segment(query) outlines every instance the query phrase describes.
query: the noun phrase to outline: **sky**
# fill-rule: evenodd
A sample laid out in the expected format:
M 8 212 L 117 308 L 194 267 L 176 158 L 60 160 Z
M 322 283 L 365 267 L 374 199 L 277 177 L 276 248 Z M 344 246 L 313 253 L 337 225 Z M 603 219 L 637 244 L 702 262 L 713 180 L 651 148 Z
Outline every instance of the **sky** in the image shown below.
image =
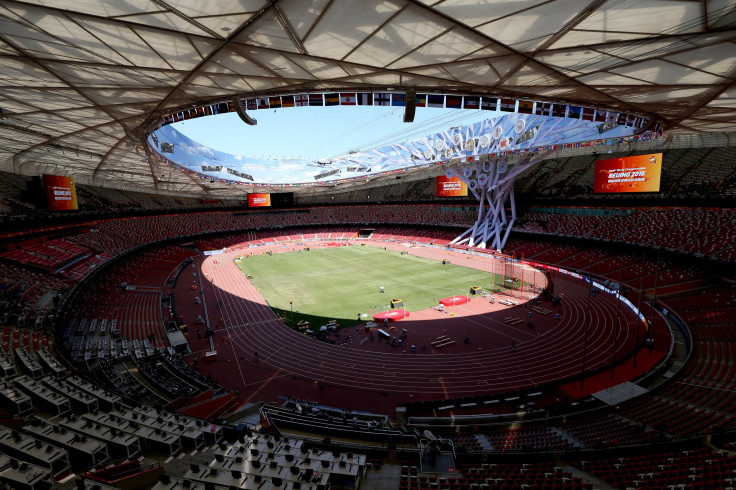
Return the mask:
M 178 165 L 209 178 L 267 185 L 298 184 L 323 184 L 355 178 L 363 179 L 420 165 L 429 165 L 454 158 L 468 158 L 496 151 L 527 151 L 534 147 L 631 135 L 633 127 L 614 124 L 609 127 L 593 111 L 587 117 L 580 111 L 573 117 L 511 112 L 418 107 L 413 123 L 403 123 L 404 108 L 388 106 L 324 106 L 249 110 L 248 115 L 259 122 L 254 126 L 246 125 L 234 112 L 190 119 L 159 128 L 155 143 Z
M 331 106 L 327 107 L 297 107 L 248 111 L 248 115 L 258 120 L 256 127 L 247 125 L 234 113 L 221 114 L 174 123 L 173 127 L 195 141 L 209 147 L 229 154 L 259 158 L 300 158 L 314 160 L 342 155 L 354 150 L 365 150 L 391 143 L 405 141 L 431 134 L 446 129 L 490 118 L 500 114 L 494 111 L 456 109 L 416 108 L 414 123 L 403 123 L 404 107 L 362 106 Z

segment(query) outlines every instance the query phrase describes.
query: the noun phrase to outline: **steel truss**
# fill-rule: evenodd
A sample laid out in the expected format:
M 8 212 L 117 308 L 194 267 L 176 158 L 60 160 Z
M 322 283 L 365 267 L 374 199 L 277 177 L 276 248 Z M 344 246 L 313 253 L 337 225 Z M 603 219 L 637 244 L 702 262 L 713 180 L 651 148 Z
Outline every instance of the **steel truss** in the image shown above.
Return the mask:
M 474 225 L 452 241 L 451 244 L 463 244 L 480 248 L 492 248 L 501 251 L 505 245 L 516 218 L 516 212 L 514 196 L 514 185 L 516 178 L 527 169 L 545 159 L 553 152 L 548 152 L 527 156 L 512 162 L 506 155 L 464 164 L 457 173 L 451 168 L 445 173 L 448 178 L 456 176 L 468 185 L 468 188 L 479 202 L 477 219 Z M 510 216 L 506 212 L 507 205 L 510 209 Z

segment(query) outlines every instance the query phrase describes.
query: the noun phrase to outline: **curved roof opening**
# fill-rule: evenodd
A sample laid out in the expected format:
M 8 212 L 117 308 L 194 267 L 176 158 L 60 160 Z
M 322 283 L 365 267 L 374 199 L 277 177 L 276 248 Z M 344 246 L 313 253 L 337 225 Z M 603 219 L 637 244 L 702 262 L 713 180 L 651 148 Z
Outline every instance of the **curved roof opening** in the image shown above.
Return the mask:
M 293 99 L 302 95 L 253 99 L 253 105 L 263 103 L 261 110 L 235 115 L 232 103 L 200 107 L 166 117 L 163 125 L 151 133 L 148 140 L 148 149 L 171 167 L 206 179 L 248 186 L 293 187 L 329 185 L 371 179 L 378 176 L 442 165 L 526 153 L 539 153 L 567 146 L 609 146 L 618 144 L 620 139 L 650 129 L 643 138 L 656 137 L 658 128 L 646 118 L 610 110 L 570 105 L 474 96 L 416 95 L 416 120 L 410 126 L 402 122 L 401 115 L 406 116 L 406 105 L 355 107 L 355 94 L 317 94 L 326 103 L 333 95 L 336 107 L 294 107 Z M 390 94 L 357 93 L 357 97 L 372 102 Z M 440 108 L 426 107 L 433 99 Z M 288 108 L 279 106 L 289 100 Z M 257 113 L 261 123 L 251 115 Z M 303 94 L 305 99 L 316 94 Z
M 246 126 L 234 112 L 211 117 L 191 119 L 165 126 L 155 132 L 159 149 L 172 149 L 167 144 L 174 145 L 174 154 L 165 155 L 187 169 L 201 171 L 208 176 L 240 182 L 249 182 L 267 185 L 325 182 L 386 171 L 413 168 L 413 161 L 400 161 L 370 165 L 368 161 L 348 163 L 349 158 L 364 155 L 374 149 L 399 144 L 488 119 L 501 114 L 495 111 L 440 109 L 417 109 L 413 124 L 403 123 L 404 107 L 355 106 L 351 107 L 302 107 L 261 110 L 248 113 L 258 120 L 256 125 Z M 314 179 L 332 170 L 339 170 L 333 174 Z M 253 181 L 239 174 L 253 177 Z
M 0 95 L 0 169 L 22 175 L 57 174 L 73 177 L 80 183 L 165 194 L 241 196 L 241 190 L 189 174 L 171 172 L 146 150 L 145 136 L 168 115 L 240 97 L 257 98 L 331 92 L 414 92 L 501 97 L 605 108 L 662 122 L 664 131 L 690 134 L 732 130 L 736 121 L 736 52 L 733 48 L 736 20 L 734 2 L 628 1 L 583 3 L 567 0 L 540 2 L 509 2 L 505 0 L 417 2 L 406 0 L 367 0 L 334 7 L 322 1 L 181 2 L 84 2 L 60 0 L 2 4 L 0 8 L 0 37 L 4 60 L 0 69 L 4 89 Z

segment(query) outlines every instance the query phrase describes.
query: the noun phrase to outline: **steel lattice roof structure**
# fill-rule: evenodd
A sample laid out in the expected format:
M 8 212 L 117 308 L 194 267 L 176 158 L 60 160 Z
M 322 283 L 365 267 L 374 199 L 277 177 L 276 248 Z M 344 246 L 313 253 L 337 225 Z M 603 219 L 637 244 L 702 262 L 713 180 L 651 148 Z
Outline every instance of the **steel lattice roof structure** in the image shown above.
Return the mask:
M 163 189 L 157 178 L 160 163 L 146 152 L 145 135 L 167 115 L 189 107 L 248 97 L 310 92 L 410 90 L 501 97 L 583 105 L 640 114 L 660 122 L 667 133 L 731 132 L 736 124 L 736 0 L 262 0 L 173 1 L 157 0 L 48 0 L 26 1 L 2 0 L 0 10 L 0 170 L 26 175 L 50 173 L 72 176 L 80 183 L 152 192 L 228 196 L 242 193 L 242 189 L 213 185 L 197 177 L 175 171 Z

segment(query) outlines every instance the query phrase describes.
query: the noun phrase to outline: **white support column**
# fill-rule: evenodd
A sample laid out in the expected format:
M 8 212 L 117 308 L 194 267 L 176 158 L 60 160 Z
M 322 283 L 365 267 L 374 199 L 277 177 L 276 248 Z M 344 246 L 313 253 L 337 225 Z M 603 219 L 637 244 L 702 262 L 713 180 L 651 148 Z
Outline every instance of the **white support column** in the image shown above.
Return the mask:
M 457 174 L 451 167 L 446 173 L 448 179 L 456 176 L 468 185 L 469 190 L 479 202 L 477 219 L 473 226 L 454 239 L 450 244 L 464 244 L 481 248 L 493 248 L 499 251 L 503 249 L 516 219 L 516 210 L 514 196 L 514 184 L 516 177 L 529 168 L 544 159 L 552 152 L 526 157 L 511 163 L 506 157 L 498 157 L 477 163 L 473 166 L 463 166 Z M 506 213 L 507 205 L 510 209 L 510 217 Z

